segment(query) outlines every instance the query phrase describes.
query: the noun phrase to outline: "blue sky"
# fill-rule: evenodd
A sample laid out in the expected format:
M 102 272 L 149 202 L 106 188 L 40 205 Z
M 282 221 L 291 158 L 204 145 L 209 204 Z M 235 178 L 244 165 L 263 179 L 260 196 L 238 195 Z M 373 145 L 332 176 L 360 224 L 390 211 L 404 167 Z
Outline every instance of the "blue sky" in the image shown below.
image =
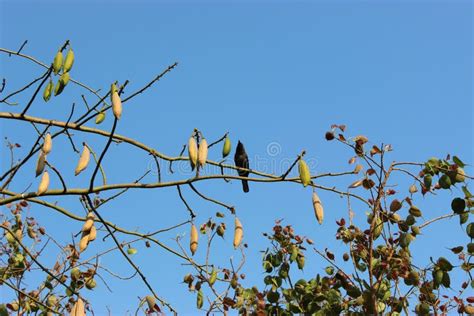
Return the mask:
M 373 144 L 391 143 L 395 150 L 387 160 L 421 161 L 433 156 L 443 157 L 449 153 L 457 154 L 467 163 L 473 164 L 473 98 L 472 3 L 468 1 L 297 1 L 167 2 L 157 1 L 80 1 L 4 1 L 0 3 L 1 47 L 17 49 L 24 40 L 29 40 L 24 52 L 48 63 L 66 39 L 70 39 L 77 58 L 71 76 L 95 88 L 108 89 L 111 82 L 129 80 L 128 94 L 136 90 L 177 60 L 179 66 L 155 86 L 126 105 L 117 132 L 133 137 L 169 155 L 177 155 L 194 128 L 199 128 L 211 142 L 229 131 L 234 146 L 239 138 L 246 146 L 252 168 L 256 162 L 266 171 L 280 172 L 304 148 L 315 172 L 350 170 L 347 161 L 353 154 L 336 143 L 327 143 L 322 136 L 332 123 L 347 124 L 347 136 L 367 135 Z M 325 192 L 320 193 L 326 209 L 326 221 L 321 227 L 315 222 L 310 200 L 310 190 L 297 185 L 250 183 L 250 194 L 243 194 L 239 182 L 212 181 L 198 184 L 198 188 L 235 206 L 245 228 L 245 239 L 249 244 L 246 270 L 246 285 L 261 284 L 260 251 L 268 246 L 260 233 L 270 230 L 274 220 L 283 218 L 302 234 L 311 237 L 319 248 L 331 247 L 336 252 L 344 249 L 339 242 L 334 242 L 335 220 L 346 215 L 345 200 Z M 173 188 L 160 190 L 130 192 L 128 197 L 112 203 L 102 212 L 105 217 L 131 229 L 139 227 L 146 232 L 188 219 L 188 214 Z M 180 282 L 189 269 L 159 249 L 140 247 L 135 259 L 158 292 L 185 314 L 194 311 L 194 298 Z M 130 282 L 111 280 L 112 294 L 100 282 L 96 292 L 88 295 L 98 316 L 105 314 L 107 305 L 117 316 L 136 309 L 137 297 L 148 294 L 137 278 Z M 149 157 L 123 145 L 113 146 L 107 159 L 109 183 L 133 181 L 150 165 Z M 455 219 L 432 226 L 414 245 L 421 259 L 448 253 L 446 249 L 465 236 Z M 94 99 L 79 87 L 69 87 L 63 95 L 47 104 L 39 102 L 32 107 L 31 115 L 64 119 L 72 102 L 81 104 L 80 93 Z M 16 87 L 40 74 L 42 69 L 24 60 L 0 55 L 1 76 L 8 77 L 7 88 Z M 36 206 L 30 211 L 59 238 L 70 238 L 71 231 L 80 229 L 77 223 L 57 223 L 57 216 Z M 455 189 L 440 194 L 437 200 L 417 198 L 427 219 L 449 212 L 450 199 L 462 193 Z M 0 135 L 28 144 L 34 131 L 27 125 L 1 121 Z M 65 138 L 56 142 L 53 163 L 66 170 L 76 158 Z M 198 222 L 202 222 L 221 209 L 195 198 L 187 189 L 185 194 L 198 212 Z M 240 257 L 231 248 L 231 239 L 217 242 L 217 262 L 228 264 L 229 256 Z M 123 276 L 132 272 L 119 256 L 108 256 L 103 261 Z M 308 256 L 308 267 L 300 277 L 311 277 L 327 266 L 314 256 Z M 324 179 L 321 184 L 343 188 L 357 179 L 353 177 L 342 180 Z M 173 237 L 189 230 L 185 227 L 163 236 L 161 240 L 174 247 Z M 78 142 L 87 141 L 101 149 L 103 141 L 78 133 Z M 21 173 L 19 189 L 33 180 L 30 173 Z M 82 212 L 74 198 L 63 203 L 78 214 Z M 365 208 L 355 205 L 356 220 L 364 221 Z M 2 170 L 9 163 L 3 148 L 0 154 Z M 402 177 L 399 190 L 404 191 L 412 182 Z M 96 243 L 89 256 L 107 246 Z M 212 159 L 220 158 L 220 148 L 209 154 Z M 85 185 L 80 179 L 70 178 L 74 186 Z M 1 104 L 1 111 L 18 111 Z M 278 149 L 276 153 L 269 153 L 270 146 Z M 226 222 L 231 226 L 233 220 L 227 215 Z M 102 128 L 111 128 L 109 119 Z

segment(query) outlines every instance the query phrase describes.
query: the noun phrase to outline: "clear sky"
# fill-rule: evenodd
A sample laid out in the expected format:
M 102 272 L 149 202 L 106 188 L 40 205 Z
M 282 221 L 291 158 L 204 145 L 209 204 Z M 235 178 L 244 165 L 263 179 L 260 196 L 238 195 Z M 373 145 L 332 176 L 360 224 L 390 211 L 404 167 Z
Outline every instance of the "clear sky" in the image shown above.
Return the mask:
M 239 138 L 246 146 L 252 167 L 257 166 L 264 171 L 279 173 L 305 148 L 313 173 L 349 170 L 347 162 L 353 153 L 334 143 L 327 143 L 322 136 L 332 123 L 347 124 L 349 137 L 364 133 L 373 144 L 391 143 L 395 150 L 387 160 L 420 161 L 453 153 L 473 164 L 473 48 L 472 2 L 468 1 L 193 1 L 2 1 L 0 5 L 1 47 L 17 49 L 25 39 L 29 42 L 23 52 L 48 63 L 65 40 L 70 40 L 77 57 L 71 76 L 95 88 L 108 89 L 110 82 L 130 80 L 126 94 L 136 90 L 176 60 L 180 65 L 146 93 L 126 104 L 117 132 L 133 137 L 169 155 L 177 155 L 194 128 L 199 128 L 211 142 L 229 131 L 234 146 Z M 245 227 L 245 241 L 249 244 L 245 285 L 261 284 L 260 253 L 267 245 L 261 233 L 270 230 L 274 220 L 283 218 L 299 232 L 312 238 L 320 250 L 329 247 L 340 254 L 344 247 L 334 240 L 335 220 L 347 214 L 344 200 L 332 194 L 320 192 L 326 211 L 325 224 L 319 227 L 313 215 L 310 190 L 294 184 L 250 184 L 250 194 L 243 194 L 239 182 L 214 181 L 197 185 L 203 192 L 234 205 Z M 103 210 L 103 216 L 128 228 L 149 231 L 188 219 L 188 214 L 173 188 L 140 192 L 134 191 Z M 157 291 L 184 314 L 193 314 L 195 299 L 180 282 L 189 269 L 157 247 L 147 249 L 140 244 L 135 259 Z M 100 281 L 95 293 L 86 293 L 98 315 L 106 315 L 108 306 L 114 316 L 135 310 L 138 296 L 149 294 L 139 280 L 128 281 L 110 280 L 111 294 Z M 429 256 L 450 255 L 446 247 L 456 246 L 456 240 L 467 241 L 457 219 L 434 225 L 415 244 L 416 254 L 426 261 Z M 151 163 L 148 157 L 124 145 L 112 147 L 107 163 L 109 183 L 132 181 L 143 173 Z M 22 59 L 0 55 L 0 76 L 8 79 L 7 88 L 18 87 L 39 75 L 42 69 Z M 40 102 L 33 106 L 30 115 L 65 119 L 71 102 L 81 105 L 80 93 L 94 99 L 79 87 L 68 87 L 63 96 L 47 104 Z M 34 205 L 31 211 L 57 238 L 67 240 L 81 225 Z M 455 189 L 439 194 L 435 203 L 418 198 L 427 219 L 449 212 L 449 200 L 462 193 Z M 0 121 L 0 135 L 28 145 L 34 132 L 30 125 Z M 59 141 L 51 158 L 60 169 L 72 168 L 76 157 L 64 139 Z M 200 201 L 187 188 L 184 192 L 198 213 L 198 222 L 203 222 L 221 208 Z M 120 256 L 105 256 L 101 262 L 123 276 L 131 275 L 132 271 Z M 217 243 L 216 261 L 227 264 L 230 256 L 239 259 L 228 238 Z M 308 268 L 299 277 L 312 277 L 327 265 L 314 256 L 308 256 Z M 174 236 L 189 232 L 187 226 L 162 236 L 161 240 L 175 248 Z M 345 187 L 357 178 L 351 177 L 343 180 L 325 179 L 323 185 Z M 78 142 L 86 140 L 101 149 L 104 143 L 77 133 Z M 364 221 L 366 208 L 355 204 L 356 220 Z M 69 199 L 63 203 L 82 215 L 77 199 Z M 0 154 L 2 170 L 9 164 L 3 145 Z M 96 242 L 89 255 L 105 249 L 106 245 Z M 23 185 L 34 181 L 30 173 L 23 173 Z M 405 179 L 397 189 L 404 192 L 411 182 Z M 212 159 L 220 158 L 220 148 L 209 153 Z M 15 111 L 19 109 L 0 105 L 1 111 Z M 71 177 L 73 186 L 84 184 Z M 231 217 L 227 216 L 227 225 L 232 226 Z M 111 128 L 109 119 L 102 127 Z M 54 180 L 51 185 L 59 187 L 60 183 Z M 455 277 L 454 288 L 461 280 Z M 177 177 L 166 174 L 167 180 Z

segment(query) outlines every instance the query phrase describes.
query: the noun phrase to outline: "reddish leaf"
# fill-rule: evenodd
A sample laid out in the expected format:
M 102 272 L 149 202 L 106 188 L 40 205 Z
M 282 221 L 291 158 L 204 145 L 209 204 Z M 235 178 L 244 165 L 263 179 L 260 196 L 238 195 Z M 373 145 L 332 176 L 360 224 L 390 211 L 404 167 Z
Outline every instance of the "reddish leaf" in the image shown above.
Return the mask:
M 341 141 L 346 142 L 346 141 L 345 137 L 341 134 L 338 135 L 338 136 Z

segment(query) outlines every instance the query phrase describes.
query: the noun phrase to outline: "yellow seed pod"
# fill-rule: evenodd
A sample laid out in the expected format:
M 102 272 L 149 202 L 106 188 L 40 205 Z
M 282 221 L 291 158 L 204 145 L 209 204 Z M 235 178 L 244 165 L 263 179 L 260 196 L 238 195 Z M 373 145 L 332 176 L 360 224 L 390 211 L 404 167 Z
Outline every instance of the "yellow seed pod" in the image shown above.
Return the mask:
M 49 175 L 49 173 L 45 169 L 41 178 L 40 185 L 39 183 L 37 194 L 40 195 L 44 194 L 48 189 L 50 180 Z
M 363 165 L 359 164 L 357 165 L 356 165 L 353 171 L 353 173 L 357 174 L 363 169 Z
M 71 311 L 70 316 L 85 316 L 85 309 L 83 300 L 80 298 L 78 298 Z
M 63 73 L 60 77 L 59 80 L 61 83 L 63 87 L 64 88 L 68 83 L 70 79 L 70 74 L 67 72 Z
M 46 86 L 43 93 L 43 98 L 45 102 L 48 102 L 52 94 L 54 85 L 51 79 L 48 84 Z
M 208 151 L 208 144 L 205 138 L 202 138 L 202 139 L 199 145 L 198 154 L 198 162 L 201 167 L 203 167 L 205 164 L 207 159 Z
M 60 94 L 60 92 L 61 94 L 64 88 L 64 85 L 62 80 L 58 80 L 55 86 L 54 91 L 54 96 L 56 96 Z
M 322 224 L 323 223 L 324 215 L 324 210 L 321 202 L 319 196 L 315 193 L 317 192 L 313 192 L 312 197 L 312 201 L 315 215 L 317 220 L 319 224 Z
M 66 55 L 66 56 L 63 67 L 63 71 L 65 72 L 69 72 L 73 65 L 74 61 L 74 53 L 72 49 L 69 49 Z
M 89 234 L 85 234 L 83 233 L 79 243 L 79 251 L 82 252 L 87 248 L 89 241 Z
M 227 136 L 226 136 L 223 147 L 222 154 L 223 158 L 224 158 L 229 155 L 229 154 L 231 150 L 231 142 L 229 137 Z
M 62 66 L 63 62 L 63 55 L 61 51 L 58 51 L 53 61 L 53 72 L 56 74 L 58 74 Z
M 234 248 L 238 248 L 241 243 L 243 235 L 243 227 L 240 221 L 236 216 L 235 218 L 235 222 L 234 235 L 233 244 Z
M 111 89 L 111 95 L 112 109 L 114 116 L 118 119 L 120 119 L 122 114 L 122 103 L 116 87 L 115 84 L 112 84 Z
M 215 283 L 217 279 L 217 270 L 213 269 L 210 276 L 209 280 L 209 284 L 212 286 Z
M 194 137 L 190 137 L 188 143 L 188 154 L 192 170 L 194 170 L 195 166 L 197 165 L 198 155 L 198 150 L 196 140 L 195 141 Z
M 304 187 L 311 183 L 311 177 L 308 165 L 306 163 L 303 159 L 300 159 L 299 162 L 299 173 L 300 179 Z
M 52 148 L 52 138 L 50 133 L 47 133 L 45 137 L 45 138 L 42 149 L 43 153 L 47 155 L 48 154 L 51 152 Z
M 364 181 L 362 180 L 364 179 L 359 179 L 361 180 L 358 180 L 352 183 L 349 187 L 350 188 L 356 188 L 362 185 Z
M 193 223 L 191 227 L 190 240 L 190 250 L 192 254 L 193 255 L 194 255 L 197 249 L 198 245 L 198 232 L 196 227 Z
M 36 177 L 38 177 L 43 171 L 45 167 L 46 163 L 46 156 L 44 152 L 42 151 L 41 151 L 38 156 L 38 158 L 36 166 L 35 173 Z
M 155 311 L 155 308 L 156 300 L 154 296 L 149 295 L 145 297 L 145 299 L 148 305 L 149 310 L 151 311 Z
M 105 112 L 102 112 L 98 113 L 98 114 L 95 119 L 95 123 L 97 124 L 101 124 L 105 119 L 106 115 L 105 116 Z
M 418 190 L 415 184 L 414 184 L 410 186 L 409 189 L 409 193 L 413 194 L 417 192 Z
M 75 174 L 76 176 L 84 170 L 86 169 L 90 160 L 90 151 L 87 145 L 84 144 L 83 149 L 78 162 L 77 166 L 75 170 Z
M 89 243 L 90 242 L 96 239 L 97 233 L 96 227 L 94 226 L 92 226 L 89 232 L 88 239 Z
M 91 212 L 89 212 L 86 218 L 86 220 L 82 228 L 82 232 L 89 232 L 91 229 L 94 223 L 94 214 Z

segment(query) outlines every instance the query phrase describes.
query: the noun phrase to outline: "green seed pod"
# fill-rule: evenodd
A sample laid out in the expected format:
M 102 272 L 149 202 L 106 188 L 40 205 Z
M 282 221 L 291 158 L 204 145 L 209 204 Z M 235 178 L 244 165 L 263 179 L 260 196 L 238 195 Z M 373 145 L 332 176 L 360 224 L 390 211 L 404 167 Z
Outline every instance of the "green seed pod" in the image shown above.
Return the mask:
M 474 238 L 474 222 L 471 222 L 471 223 L 467 225 L 466 230 L 467 235 L 471 238 Z
M 451 180 L 448 175 L 445 174 L 441 176 L 438 182 L 439 182 L 440 187 L 444 189 L 449 189 L 452 183 L 451 184 Z
M 217 278 L 217 270 L 213 269 L 209 279 L 209 283 L 211 286 L 216 282 Z
M 296 260 L 298 268 L 301 270 L 304 268 L 305 264 L 305 257 L 303 255 L 299 255 L 301 256 L 298 256 Z
M 74 53 L 72 49 L 69 49 L 66 55 L 66 56 L 63 67 L 63 72 L 69 72 L 73 65 L 74 61 Z
M 373 239 L 376 240 L 381 234 L 383 230 L 383 223 L 379 216 L 377 215 L 376 215 L 373 232 Z
M 96 286 L 96 282 L 94 278 L 89 278 L 86 282 L 85 286 L 86 286 L 87 289 L 91 290 L 95 288 Z
M 466 202 L 464 199 L 457 197 L 452 200 L 451 207 L 454 213 L 459 214 L 463 212 L 466 206 Z
M 466 212 L 459 214 L 460 225 L 462 225 L 466 223 L 468 221 L 469 217 L 469 212 Z
M 227 136 L 225 137 L 222 153 L 223 158 L 224 158 L 229 155 L 229 154 L 231 150 L 231 142 L 229 137 Z
M 96 117 L 95 122 L 96 124 L 100 124 L 104 121 L 106 116 L 105 113 L 106 112 L 99 112 L 97 116 Z
M 417 217 L 418 217 L 422 216 L 422 212 L 415 206 L 411 206 L 409 210 L 409 213 L 414 216 Z
M 54 74 L 58 74 L 63 64 L 63 55 L 61 51 L 58 51 L 54 58 L 53 63 L 53 70 Z
M 311 183 L 311 177 L 308 165 L 306 163 L 303 159 L 300 159 L 299 162 L 299 173 L 300 179 L 304 187 Z
M 68 83 L 70 79 L 70 74 L 67 72 L 64 73 L 60 76 L 59 81 L 62 81 L 63 86 L 65 87 Z
M 45 102 L 48 102 L 51 97 L 51 96 L 53 92 L 53 88 L 54 86 L 52 80 L 50 80 L 48 84 L 46 86 L 43 93 L 43 98 Z
M 196 302 L 196 306 L 199 310 L 200 309 L 203 307 L 203 303 L 204 299 L 203 294 L 201 290 L 199 290 L 197 294 Z
M 424 177 L 424 185 L 427 190 L 429 190 L 431 188 L 432 182 L 432 176 L 430 174 L 426 174 Z

